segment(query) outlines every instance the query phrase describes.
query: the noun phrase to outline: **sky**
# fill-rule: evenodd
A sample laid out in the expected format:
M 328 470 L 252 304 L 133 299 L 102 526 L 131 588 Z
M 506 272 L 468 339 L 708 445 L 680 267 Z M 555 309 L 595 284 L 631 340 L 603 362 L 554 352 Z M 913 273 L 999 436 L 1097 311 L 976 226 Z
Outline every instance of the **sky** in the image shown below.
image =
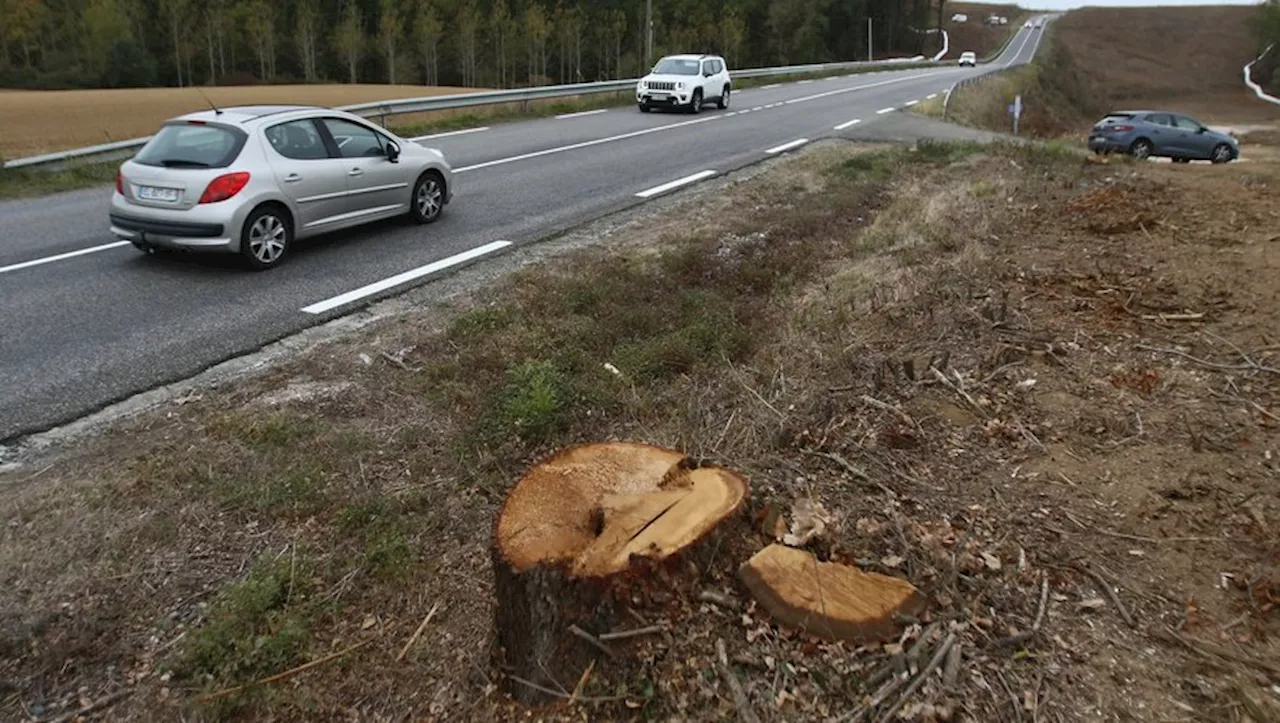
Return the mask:
M 1147 6 L 1170 5 L 1249 5 L 1258 4 L 1259 0 L 1103 0 L 1024 0 L 1016 3 L 1024 7 L 1040 10 L 1061 10 L 1077 8 L 1085 6 Z M 1009 0 L 988 0 L 1000 4 L 1008 4 Z M 974 2 L 982 2 L 985 0 L 970 0 Z

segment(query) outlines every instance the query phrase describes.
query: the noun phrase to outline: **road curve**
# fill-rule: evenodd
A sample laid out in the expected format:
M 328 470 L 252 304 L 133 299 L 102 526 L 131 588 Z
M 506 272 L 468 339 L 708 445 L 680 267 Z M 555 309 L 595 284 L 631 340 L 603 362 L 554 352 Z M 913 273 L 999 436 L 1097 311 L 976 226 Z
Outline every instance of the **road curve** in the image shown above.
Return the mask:
M 517 246 L 820 139 L 839 135 L 855 122 L 893 122 L 892 111 L 945 90 L 960 78 L 1030 61 L 1040 44 L 1042 30 L 1022 28 L 997 61 L 978 69 L 946 67 L 879 72 L 757 88 L 735 93 L 728 111 L 706 109 L 702 115 L 641 114 L 633 107 L 499 125 L 484 130 L 429 137 L 419 142 L 442 149 L 458 172 L 457 195 L 440 222 L 426 227 L 390 222 L 300 242 L 288 264 L 266 273 L 247 273 L 230 257 L 188 255 L 143 256 L 128 246 L 114 245 L 105 220 L 110 188 L 98 188 L 0 204 L 0 442 L 50 428 L 142 391 L 189 376 L 213 365 L 442 274 L 461 253 L 477 258 Z

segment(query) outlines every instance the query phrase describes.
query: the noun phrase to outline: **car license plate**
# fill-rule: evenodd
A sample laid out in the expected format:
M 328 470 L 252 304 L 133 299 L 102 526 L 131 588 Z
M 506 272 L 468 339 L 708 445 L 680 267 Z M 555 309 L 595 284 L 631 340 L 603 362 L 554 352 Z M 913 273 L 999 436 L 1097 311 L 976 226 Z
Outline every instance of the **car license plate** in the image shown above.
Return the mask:
M 177 202 L 180 192 L 178 189 L 144 186 L 140 186 L 137 193 L 138 197 L 143 200 L 155 201 L 171 203 Z
M 664 101 L 669 98 L 669 94 L 662 92 L 656 92 L 651 95 L 653 100 L 659 100 Z

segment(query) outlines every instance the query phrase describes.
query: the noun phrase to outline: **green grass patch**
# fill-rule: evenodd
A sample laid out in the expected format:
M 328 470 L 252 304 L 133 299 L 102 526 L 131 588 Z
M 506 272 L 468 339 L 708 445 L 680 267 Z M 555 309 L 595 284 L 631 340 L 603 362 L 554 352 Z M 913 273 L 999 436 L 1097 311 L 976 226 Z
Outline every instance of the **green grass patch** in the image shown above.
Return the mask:
M 113 183 L 119 167 L 119 162 L 75 166 L 60 170 L 22 169 L 0 169 L 0 199 L 31 197 L 104 185 Z

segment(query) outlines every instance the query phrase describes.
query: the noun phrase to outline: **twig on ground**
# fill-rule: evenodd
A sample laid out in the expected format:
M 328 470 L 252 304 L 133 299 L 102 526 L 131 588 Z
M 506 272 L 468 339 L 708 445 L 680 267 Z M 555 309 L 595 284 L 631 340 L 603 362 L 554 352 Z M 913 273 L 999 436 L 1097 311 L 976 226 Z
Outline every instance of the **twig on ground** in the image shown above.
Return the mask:
M 723 638 L 717 638 L 716 644 L 717 656 L 716 662 L 719 673 L 729 691 L 734 704 L 738 712 L 739 719 L 745 723 L 760 723 L 760 720 L 752 708 L 744 690 L 740 682 L 727 663 L 727 655 Z
M 649 626 L 630 630 L 615 631 L 598 635 L 599 641 L 610 641 L 630 638 L 645 635 L 659 633 L 665 631 L 666 627 L 662 625 L 653 625 Z
M 1092 528 L 1097 532 L 1109 536 L 1136 541 L 1152 543 L 1177 542 L 1230 542 L 1234 538 L 1200 537 L 1175 537 L 1157 538 L 1116 532 L 1100 528 Z
M 572 694 L 560 692 L 546 687 L 510 673 L 508 673 L 507 678 L 532 689 L 557 698 L 566 699 L 571 699 Z M 589 697 L 577 696 L 576 702 L 615 702 L 624 700 L 629 696 L 621 695 L 619 696 L 595 697 Z
M 1216 657 L 1258 669 L 1269 673 L 1273 676 L 1280 676 L 1280 665 L 1251 657 L 1210 642 L 1202 640 L 1167 629 L 1156 630 L 1154 634 L 1164 640 L 1178 643 L 1192 651 L 1206 657 Z
M 905 424 L 914 428 L 920 433 L 924 433 L 918 422 L 912 417 L 899 407 L 885 402 L 866 394 L 862 394 L 859 398 L 866 403 L 899 416 Z
M 256 686 L 278 682 L 310 669 L 342 657 L 355 650 L 373 642 L 373 639 L 367 639 L 349 646 L 339 651 L 274 675 L 260 679 L 250 685 Z M 248 685 L 240 685 L 201 695 L 196 698 L 200 702 L 208 702 L 228 696 L 245 689 Z
M 1047 605 L 1049 590 L 1049 583 L 1047 572 L 1042 579 L 1041 592 L 1038 611 L 1033 624 L 1032 630 L 1036 632 L 1040 630 L 1047 611 Z
M 740 606 L 737 600 L 729 596 L 717 591 L 707 589 L 700 592 L 697 597 L 699 601 L 712 603 L 721 607 L 733 610 L 737 610 Z
M 970 394 L 962 389 L 949 379 L 940 371 L 935 367 L 930 367 L 930 370 L 937 380 L 946 386 L 958 395 L 972 407 L 983 418 L 987 418 L 987 413 Z
M 956 634 L 952 631 L 939 646 L 927 665 L 911 683 L 897 700 L 886 712 L 883 716 L 878 716 L 878 720 L 891 721 L 902 706 L 924 683 L 927 679 L 939 666 L 945 658 L 956 641 Z
M 416 367 L 410 367 L 401 359 L 385 351 L 380 351 L 380 355 L 386 360 L 396 366 L 407 372 L 414 373 L 420 372 L 424 368 L 420 366 Z
M 577 701 L 595 665 L 596 659 L 592 658 L 589 662 L 573 691 L 569 700 L 570 705 Z
M 873 481 L 867 473 L 850 462 L 840 455 L 832 453 L 822 452 L 810 452 L 807 453 L 833 461 L 857 479 L 871 484 L 886 494 L 891 497 L 897 497 L 897 493 L 882 483 Z
M 949 688 L 955 685 L 958 679 L 962 657 L 962 648 L 958 645 L 953 645 L 948 654 L 944 668 L 943 679 L 944 685 Z
M 1122 603 L 1111 585 L 1096 572 L 1082 564 L 1077 564 L 1076 569 L 1086 575 L 1103 591 L 1116 607 L 1120 615 L 1126 624 L 1132 628 L 1136 628 L 1137 624 Z
M 606 645 L 593 635 L 579 627 L 575 624 L 571 624 L 568 629 L 571 633 L 589 643 L 604 653 L 611 658 L 615 657 L 614 652 Z
M 1179 356 L 1202 366 L 1213 369 L 1225 371 L 1244 371 L 1251 370 L 1262 371 L 1280 375 L 1280 369 L 1264 366 L 1246 357 L 1250 361 L 1245 364 L 1225 364 L 1202 359 L 1176 349 L 1157 347 L 1141 344 L 1137 344 L 1135 348 L 1161 353 Z
M 436 613 L 440 605 L 438 600 L 432 607 L 411 636 L 408 641 L 396 657 L 397 662 L 402 661 Z
M 1206 315 L 1202 312 L 1195 312 L 1193 313 L 1155 314 L 1147 314 L 1141 315 L 1141 319 L 1152 321 L 1201 321 Z
M 66 723 L 106 708 L 133 694 L 134 689 L 123 689 L 107 695 L 89 703 L 74 711 L 68 712 L 52 718 L 41 719 L 40 723 Z

